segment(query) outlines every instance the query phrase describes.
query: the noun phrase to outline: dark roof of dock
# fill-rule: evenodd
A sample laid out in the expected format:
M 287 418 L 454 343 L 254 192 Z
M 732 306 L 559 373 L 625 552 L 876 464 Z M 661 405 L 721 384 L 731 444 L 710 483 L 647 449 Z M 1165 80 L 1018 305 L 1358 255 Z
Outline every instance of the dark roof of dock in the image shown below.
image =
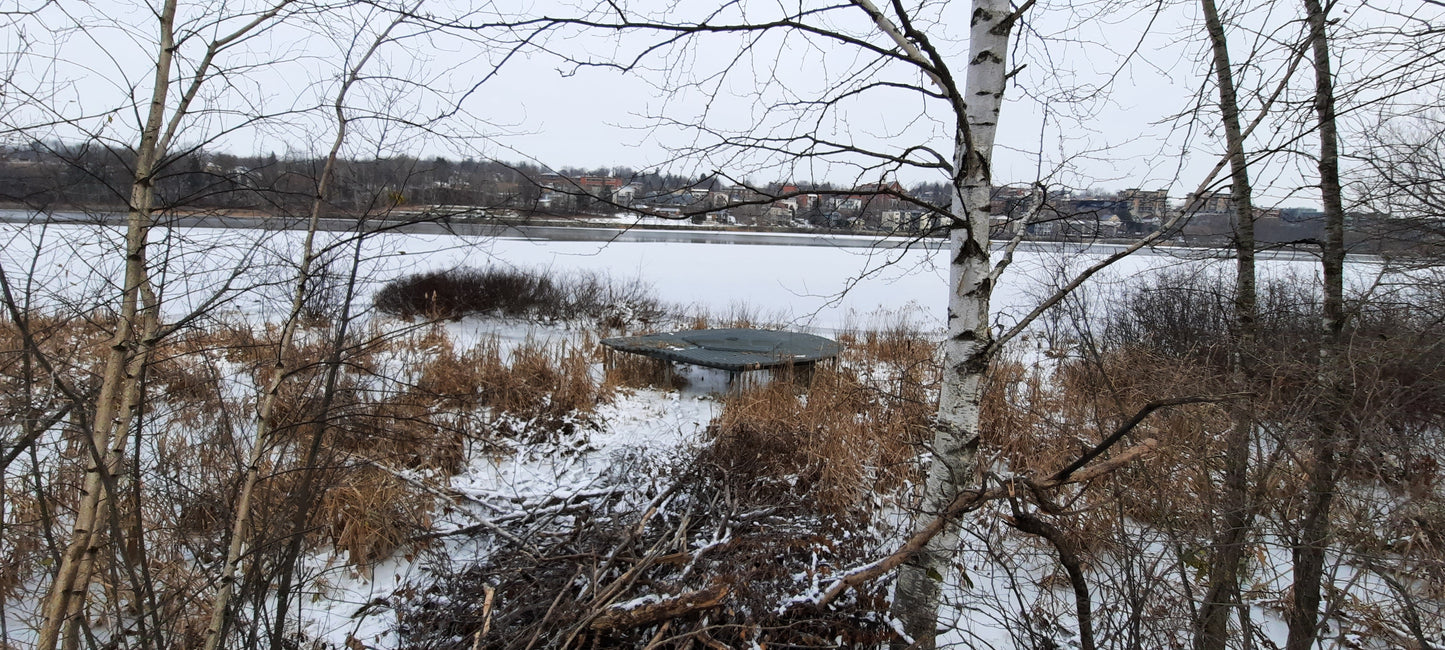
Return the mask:
M 692 330 L 603 339 L 602 344 L 617 350 L 665 360 L 733 371 L 747 371 L 813 363 L 836 356 L 842 348 L 836 341 L 822 337 L 803 333 L 755 329 L 732 328 Z

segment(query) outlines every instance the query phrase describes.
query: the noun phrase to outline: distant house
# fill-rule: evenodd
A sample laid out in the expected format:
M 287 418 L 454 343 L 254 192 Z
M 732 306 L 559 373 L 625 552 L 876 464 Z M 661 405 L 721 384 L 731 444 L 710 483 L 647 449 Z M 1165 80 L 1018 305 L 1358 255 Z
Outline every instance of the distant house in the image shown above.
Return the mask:
M 865 184 L 855 189 L 861 194 L 882 195 L 888 194 L 893 195 L 905 195 L 905 188 L 895 181 L 887 183 L 875 183 Z
M 827 212 L 822 214 L 822 225 L 829 228 L 846 228 L 851 226 L 851 220 L 842 213 L 835 210 Z
M 583 175 L 576 178 L 554 173 L 548 173 L 539 176 L 536 182 L 541 187 L 559 194 L 568 194 L 575 195 L 582 193 L 601 198 L 612 198 L 616 191 L 628 184 L 621 178 L 610 176 Z
M 623 179 L 611 176 L 595 176 L 583 175 L 575 179 L 575 184 L 584 191 L 594 196 L 609 196 L 626 184 Z
M 1200 213 L 1227 213 L 1232 211 L 1233 207 L 1231 190 L 1226 188 L 1221 190 L 1203 193 L 1190 193 L 1186 198 L 1185 203 L 1186 209 Z
M 773 225 L 791 222 L 796 210 L 792 206 L 775 204 L 770 206 L 763 216 L 769 225 Z
M 1148 191 L 1137 188 L 1130 188 L 1120 192 L 1119 198 L 1126 203 L 1131 213 L 1136 220 L 1141 220 L 1152 217 L 1157 218 L 1167 213 L 1169 210 L 1167 189 Z
M 612 200 L 618 204 L 629 205 L 635 200 L 637 195 L 642 189 L 638 184 L 628 184 L 623 186 L 616 188 L 612 196 Z
M 879 216 L 879 225 L 885 231 L 900 234 L 916 234 L 928 232 L 937 228 L 941 222 L 936 214 L 914 209 L 916 210 L 891 210 L 881 212 Z
M 854 189 L 856 193 L 847 198 L 851 205 L 857 205 L 856 209 L 873 211 L 894 210 L 898 209 L 905 202 L 901 197 L 905 195 L 905 189 L 895 181 L 888 183 L 869 183 Z
M 1019 218 L 1031 210 L 1035 202 L 1035 189 L 1030 186 L 1003 186 L 993 188 L 991 194 L 991 214 L 1008 216 Z
M 705 192 L 699 196 L 687 190 L 680 190 L 667 193 L 661 196 L 651 197 L 642 202 L 651 212 L 666 215 L 679 215 L 685 213 L 696 213 L 708 210 L 707 196 Z

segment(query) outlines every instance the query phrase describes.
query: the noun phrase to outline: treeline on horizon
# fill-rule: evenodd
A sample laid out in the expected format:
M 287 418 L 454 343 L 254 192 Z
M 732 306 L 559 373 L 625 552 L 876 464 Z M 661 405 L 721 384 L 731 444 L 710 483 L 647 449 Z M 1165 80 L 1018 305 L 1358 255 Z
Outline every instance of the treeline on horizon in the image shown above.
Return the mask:
M 585 177 L 611 177 L 637 189 L 635 197 L 641 201 L 699 190 L 743 190 L 753 211 L 765 209 L 770 197 L 812 192 L 842 194 L 854 189 L 830 183 L 772 181 L 765 183 L 733 182 L 716 175 L 689 176 L 620 166 L 607 168 L 547 167 L 539 163 L 433 157 L 399 156 L 367 159 L 338 159 L 326 203 L 332 216 L 374 216 L 444 207 L 435 214 L 446 214 L 448 209 L 500 209 L 528 215 L 611 215 L 624 207 L 596 188 L 576 184 Z M 161 162 L 155 178 L 157 211 L 182 213 L 215 210 L 294 218 L 309 214 L 324 158 L 236 154 L 189 148 Z M 134 153 L 124 148 L 36 140 L 22 146 L 0 146 L 0 204 L 43 212 L 72 211 L 125 211 L 133 175 Z M 1441 233 L 1431 224 L 1391 215 L 1353 214 L 1346 235 L 1350 249 L 1356 253 L 1411 252 L 1440 245 Z M 1049 205 L 1029 227 L 1031 239 L 1072 241 L 1104 238 L 1097 225 L 1101 213 L 1095 193 L 1050 192 Z M 1231 229 L 1219 214 L 1199 214 L 1166 239 L 1204 245 L 1228 245 Z M 1266 219 L 1261 239 L 1279 246 L 1310 246 L 1317 242 L 1319 221 L 1315 218 L 1273 234 Z M 951 197 L 944 183 L 921 183 L 904 190 L 914 204 L 944 213 Z M 1028 206 L 996 189 L 995 212 L 1012 222 L 1026 217 Z M 1105 211 L 1117 214 L 1128 224 L 1136 223 L 1126 204 L 1116 199 Z M 789 226 L 754 217 L 745 223 L 756 226 Z M 1036 224 L 1062 223 L 1051 232 L 1033 231 Z M 559 192 L 569 195 L 565 203 L 544 199 Z M 694 210 L 706 212 L 716 209 L 694 199 Z M 998 225 L 996 236 L 1008 233 L 1008 225 Z M 1130 236 L 1140 236 L 1137 228 L 1129 229 Z
M 547 187 L 543 184 L 548 178 L 594 176 L 619 178 L 639 188 L 640 195 L 659 196 L 685 189 L 720 189 L 736 185 L 715 176 L 694 177 L 621 167 L 587 169 L 571 167 L 552 169 L 537 163 L 431 157 L 400 156 L 384 158 L 338 160 L 329 202 L 333 209 L 347 213 L 371 214 L 403 206 L 471 206 L 535 210 Z M 310 208 L 324 161 L 322 157 L 284 157 L 274 154 L 242 155 L 194 149 L 183 151 L 162 162 L 154 181 L 160 210 L 191 209 L 251 210 L 292 216 Z M 0 146 L 0 202 L 41 210 L 125 208 L 133 174 L 134 152 L 123 148 L 35 141 L 27 146 Z M 910 190 L 913 196 L 946 206 L 948 189 L 941 183 L 923 183 Z M 831 183 L 798 183 L 800 190 L 837 190 Z M 607 210 L 605 205 L 577 205 L 578 211 Z M 777 192 L 781 184 L 773 182 L 755 189 Z

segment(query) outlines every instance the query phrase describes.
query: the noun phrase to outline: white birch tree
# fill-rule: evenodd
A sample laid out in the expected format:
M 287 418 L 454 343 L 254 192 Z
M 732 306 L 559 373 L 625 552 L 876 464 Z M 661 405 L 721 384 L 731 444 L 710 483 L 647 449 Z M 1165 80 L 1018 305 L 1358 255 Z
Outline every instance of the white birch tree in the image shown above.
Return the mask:
M 979 0 L 974 1 L 964 89 L 951 88 L 936 75 L 935 79 L 958 114 L 953 156 L 953 228 L 950 233 L 949 299 L 944 348 L 944 374 L 931 449 L 933 458 L 923 492 L 923 513 L 940 516 L 964 488 L 974 484 L 980 431 L 980 409 L 983 379 L 994 352 L 990 315 L 990 299 L 997 277 L 990 265 L 989 234 L 992 153 L 1007 80 L 1007 65 L 1010 36 L 1015 23 L 1031 3 L 1013 9 L 1007 1 Z M 949 525 L 900 570 L 892 610 L 918 648 L 932 648 L 943 583 L 952 573 L 951 560 L 958 543 L 956 527 Z M 880 18 L 880 30 L 892 27 Z

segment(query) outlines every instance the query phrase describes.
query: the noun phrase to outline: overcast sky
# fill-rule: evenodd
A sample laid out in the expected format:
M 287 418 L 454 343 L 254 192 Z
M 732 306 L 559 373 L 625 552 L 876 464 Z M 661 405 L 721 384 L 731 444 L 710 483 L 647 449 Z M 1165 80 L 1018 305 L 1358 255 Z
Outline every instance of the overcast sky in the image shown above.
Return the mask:
M 709 143 L 708 132 L 785 134 L 812 133 L 892 152 L 923 145 L 947 155 L 953 126 L 943 105 L 897 89 L 869 90 L 821 114 L 798 107 L 833 90 L 874 80 L 922 84 L 917 71 L 901 65 L 877 65 L 857 48 L 783 31 L 750 41 L 730 34 L 688 40 L 654 51 L 633 71 L 571 66 L 566 59 L 625 60 L 660 40 L 654 33 L 609 34 L 561 29 L 514 53 L 504 40 L 519 33 L 436 31 L 403 23 L 387 34 L 394 38 L 371 59 L 350 103 L 359 118 L 379 109 L 392 117 L 424 121 L 426 129 L 360 119 L 348 151 L 357 156 L 399 153 L 537 160 L 553 166 L 647 168 L 659 164 L 689 175 L 716 170 L 759 183 L 777 180 L 870 181 L 891 172 L 844 159 L 828 164 L 729 151 L 674 159 L 680 150 Z M 1194 189 L 1221 151 L 1210 110 L 1191 118 L 1202 90 L 1211 102 L 1214 88 L 1205 81 L 1204 42 L 1193 3 L 1053 1 L 1036 4 L 1021 30 L 1011 63 L 1024 66 L 1009 88 L 996 150 L 996 182 L 1028 182 L 1040 177 L 1069 188 L 1167 188 L 1178 197 Z M 80 130 L 121 142 L 132 141 L 154 56 L 154 13 L 145 3 L 107 2 L 85 5 L 48 5 L 35 17 L 18 19 L 4 34 L 11 90 L 3 97 L 7 126 L 29 134 L 74 138 Z M 369 7 L 348 7 L 297 19 L 237 47 L 223 58 L 232 73 L 198 95 L 197 105 L 211 110 L 188 123 L 180 141 L 243 153 L 313 154 L 325 151 L 335 124 L 320 106 L 332 96 L 344 71 L 389 24 L 388 16 Z M 1240 62 L 1251 49 L 1264 51 L 1241 67 L 1242 101 L 1250 111 L 1280 76 L 1288 56 L 1279 44 L 1300 34 L 1294 2 L 1221 3 L 1238 14 L 1230 40 Z M 915 5 L 914 19 L 961 77 L 967 50 L 967 3 L 956 1 Z M 1307 159 L 1278 157 L 1256 167 L 1256 189 L 1285 205 L 1314 204 Z M 420 4 L 422 14 L 473 21 L 577 13 L 576 5 L 518 1 L 507 5 Z M 1390 1 L 1416 14 L 1405 18 L 1342 1 L 1336 15 L 1352 30 L 1379 23 L 1440 24 L 1439 12 L 1406 0 Z M 204 35 L 232 30 L 239 22 L 214 22 L 245 2 L 182 3 L 182 23 Z M 1369 76 L 1402 53 L 1383 54 L 1356 46 L 1336 48 L 1343 82 Z M 1291 118 L 1269 122 L 1255 134 L 1254 149 L 1289 144 L 1308 151 L 1309 139 L 1294 141 L 1308 112 L 1296 111 Z M 848 8 L 824 13 L 815 24 L 883 44 L 859 10 Z M 681 22 L 718 9 L 712 2 L 632 4 L 647 16 Z M 778 3 L 738 2 L 713 17 L 713 24 L 775 17 Z M 898 170 L 895 176 L 906 184 L 943 178 L 934 170 Z M 199 59 L 200 36 L 182 44 L 183 67 Z M 1302 72 L 1287 97 L 1304 100 L 1310 78 Z M 1352 114 L 1347 129 L 1369 129 L 1373 113 Z M 1438 88 L 1429 86 L 1410 97 L 1417 101 L 1439 100 Z
M 996 177 L 1006 182 L 1027 182 L 1044 175 L 1078 187 L 1094 185 L 1168 187 L 1177 176 L 1183 139 L 1168 116 L 1190 109 L 1199 82 L 1198 45 L 1179 38 L 1193 18 L 1188 11 L 1172 10 L 1153 22 L 1124 15 L 1107 15 L 1091 19 L 1043 12 L 1027 42 L 1015 51 L 1026 66 L 1009 92 L 998 140 Z M 686 72 L 647 70 L 635 75 L 595 69 L 572 70 L 559 62 L 538 58 L 506 70 L 491 91 L 499 100 L 490 111 L 504 122 L 529 125 L 527 134 L 500 140 L 545 160 L 566 160 L 578 166 L 625 165 L 664 157 L 664 147 L 690 145 L 692 134 L 681 128 L 641 129 L 659 114 L 685 122 L 696 118 L 703 102 L 711 102 L 710 125 L 737 128 L 763 123 L 762 108 L 791 94 L 800 99 L 815 97 L 862 64 L 856 50 L 831 44 L 779 38 L 753 45 L 720 88 L 722 98 L 693 89 L 657 88 L 714 75 L 737 59 L 742 39 L 712 36 L 690 49 L 657 58 L 680 61 Z M 915 93 L 878 92 L 846 104 L 821 126 L 856 141 L 908 146 L 925 144 L 947 154 L 953 127 L 942 103 L 924 104 Z M 955 25 L 966 24 L 966 2 L 923 9 L 934 44 L 951 55 L 951 65 L 961 76 L 967 45 L 966 34 Z M 915 72 L 898 66 L 871 73 L 904 83 L 924 83 Z M 931 172 L 904 172 L 912 182 L 930 179 Z M 588 47 L 574 43 L 557 47 L 575 55 Z M 869 31 L 866 25 L 844 25 L 860 34 Z M 851 171 L 839 167 L 830 172 L 846 179 Z M 778 129 L 792 116 L 779 112 Z M 765 88 L 752 81 L 767 76 Z

